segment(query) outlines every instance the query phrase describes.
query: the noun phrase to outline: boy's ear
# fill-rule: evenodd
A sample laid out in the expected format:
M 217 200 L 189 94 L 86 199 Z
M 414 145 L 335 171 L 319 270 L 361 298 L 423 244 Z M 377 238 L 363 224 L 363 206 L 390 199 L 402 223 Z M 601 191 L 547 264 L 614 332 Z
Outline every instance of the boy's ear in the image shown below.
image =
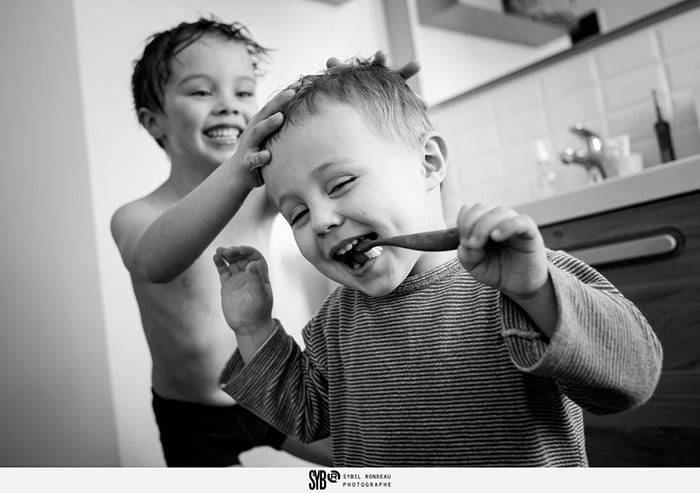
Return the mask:
M 426 183 L 430 189 L 440 185 L 445 178 L 446 173 L 447 146 L 443 137 L 437 131 L 431 131 L 423 138 L 423 162 L 422 162 Z
M 154 139 L 161 140 L 165 135 L 165 131 L 160 113 L 151 110 L 146 108 L 140 108 L 137 113 L 139 121 Z

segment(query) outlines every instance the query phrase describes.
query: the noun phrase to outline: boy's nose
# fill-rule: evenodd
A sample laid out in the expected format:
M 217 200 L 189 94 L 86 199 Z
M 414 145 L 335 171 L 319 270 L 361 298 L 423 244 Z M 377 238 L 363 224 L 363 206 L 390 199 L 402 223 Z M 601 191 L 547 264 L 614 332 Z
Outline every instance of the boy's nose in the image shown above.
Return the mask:
M 318 235 L 322 235 L 327 233 L 336 227 L 342 224 L 343 220 L 342 217 L 334 208 L 326 206 L 321 206 L 314 211 L 311 215 L 312 230 Z
M 240 113 L 239 105 L 235 97 L 220 97 L 215 108 L 215 113 L 220 114 L 234 114 L 236 115 Z
M 237 115 L 240 113 L 238 109 L 234 106 L 226 105 L 220 105 L 216 107 L 215 113 L 220 114 L 230 114 Z

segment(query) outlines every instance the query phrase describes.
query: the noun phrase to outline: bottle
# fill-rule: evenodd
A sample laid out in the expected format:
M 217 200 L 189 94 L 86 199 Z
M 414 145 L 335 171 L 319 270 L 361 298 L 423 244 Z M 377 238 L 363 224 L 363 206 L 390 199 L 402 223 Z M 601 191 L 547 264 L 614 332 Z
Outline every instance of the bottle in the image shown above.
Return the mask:
M 554 163 L 551 158 L 551 154 L 547 143 L 543 140 L 538 140 L 534 142 L 537 167 L 537 194 L 540 198 L 550 196 L 556 194 L 557 182 L 557 175 Z
M 661 162 L 667 162 L 675 160 L 675 154 L 671 135 L 671 131 L 669 123 L 663 119 L 658 102 L 656 91 L 652 90 L 653 101 L 657 117 L 657 121 L 654 125 L 656 136 L 660 151 Z
M 626 176 L 643 171 L 643 158 L 641 154 L 631 152 L 630 141 L 629 135 L 625 134 L 606 140 L 606 148 L 608 149 L 607 160 L 608 162 L 609 176 Z

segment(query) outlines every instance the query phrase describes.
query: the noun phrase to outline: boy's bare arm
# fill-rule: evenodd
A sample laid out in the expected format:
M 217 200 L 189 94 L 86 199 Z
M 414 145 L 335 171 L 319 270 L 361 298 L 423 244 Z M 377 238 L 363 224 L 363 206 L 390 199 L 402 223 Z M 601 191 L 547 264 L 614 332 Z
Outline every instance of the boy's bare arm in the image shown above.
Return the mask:
M 273 298 L 266 261 L 260 252 L 251 247 L 243 246 L 242 247 L 218 248 L 213 259 L 220 277 L 222 306 L 226 322 L 234 330 L 238 344 L 238 348 L 244 363 L 250 362 L 259 348 L 265 343 L 276 328 L 272 315 Z
M 458 249 L 459 260 L 474 278 L 502 292 L 521 307 L 529 316 L 538 328 L 548 339 L 552 337 L 558 321 L 558 308 L 552 280 L 550 276 L 544 243 L 538 228 L 531 218 L 504 207 L 493 207 L 477 204 L 469 208 L 465 207 L 459 213 L 457 223 L 460 235 L 460 245 Z
M 171 281 L 187 269 L 201 254 L 237 212 L 252 189 L 232 173 L 228 161 L 220 166 L 205 180 L 179 202 L 155 218 L 134 242 L 131 250 L 126 252 L 125 263 L 130 272 L 140 278 L 158 283 Z
M 152 282 L 169 282 L 186 270 L 202 253 L 237 212 L 250 192 L 261 183 L 258 168 L 270 160 L 269 152 L 260 148 L 260 144 L 282 124 L 283 117 L 278 111 L 294 92 L 288 89 L 279 94 L 264 106 L 253 118 L 241 136 L 238 149 L 234 155 L 215 170 L 198 186 L 175 205 L 156 217 L 132 244 L 124 249 L 122 254 L 126 265 L 132 274 Z

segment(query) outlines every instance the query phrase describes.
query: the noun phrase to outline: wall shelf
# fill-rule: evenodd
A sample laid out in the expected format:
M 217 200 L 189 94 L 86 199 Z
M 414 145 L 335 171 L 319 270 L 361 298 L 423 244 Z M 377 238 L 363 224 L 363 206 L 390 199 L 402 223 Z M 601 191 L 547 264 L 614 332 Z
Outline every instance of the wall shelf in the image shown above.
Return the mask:
M 430 26 L 457 31 L 472 35 L 499 39 L 504 41 L 523 44 L 531 46 L 537 46 L 547 43 L 567 34 L 566 30 L 562 27 L 547 23 L 533 20 L 517 15 L 473 6 L 462 0 L 434 0 L 429 2 L 421 1 L 416 2 L 419 20 L 422 25 Z

